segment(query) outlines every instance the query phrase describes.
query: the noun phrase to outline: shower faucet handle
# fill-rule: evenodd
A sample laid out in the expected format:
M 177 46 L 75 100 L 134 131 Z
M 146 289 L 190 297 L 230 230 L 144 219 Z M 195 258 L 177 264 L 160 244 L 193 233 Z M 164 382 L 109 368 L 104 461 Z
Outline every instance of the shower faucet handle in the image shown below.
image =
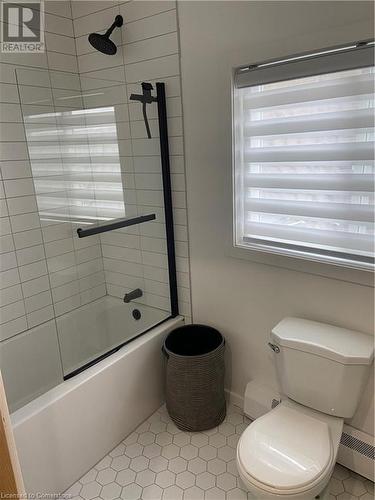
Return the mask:
M 141 103 L 145 104 L 149 104 L 153 102 L 157 102 L 157 97 L 152 96 L 151 91 L 153 90 L 153 86 L 151 83 L 147 82 L 142 82 L 141 86 L 142 88 L 142 94 L 131 94 L 130 96 L 130 100 L 140 101 Z
M 153 90 L 153 85 L 151 83 L 147 82 L 142 82 L 142 84 L 141 85 L 143 90 L 149 91 Z
M 143 94 L 130 94 L 130 100 L 138 101 L 142 103 L 142 111 L 145 125 L 148 138 L 151 138 L 151 133 L 148 121 L 146 105 L 158 101 L 157 97 L 152 96 L 151 92 L 153 89 L 153 85 L 148 82 L 142 82 L 141 86 Z
M 151 83 L 147 82 L 142 82 L 141 87 L 142 85 L 143 97 L 143 103 L 148 103 L 156 102 L 157 100 L 157 98 L 152 96 L 151 91 L 153 90 L 153 86 Z

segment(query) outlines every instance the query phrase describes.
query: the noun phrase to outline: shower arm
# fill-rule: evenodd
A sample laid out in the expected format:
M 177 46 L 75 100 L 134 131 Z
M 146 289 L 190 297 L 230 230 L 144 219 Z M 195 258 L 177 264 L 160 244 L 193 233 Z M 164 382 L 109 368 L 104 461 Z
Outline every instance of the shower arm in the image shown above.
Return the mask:
M 110 36 L 114 30 L 117 25 L 116 26 L 116 22 L 114 22 L 107 30 L 104 35 L 106 37 L 110 37 Z
M 143 94 L 130 94 L 130 100 L 138 101 L 142 103 L 142 112 L 148 138 L 152 138 L 147 115 L 147 105 L 158 101 L 157 97 L 152 96 L 150 92 L 154 89 L 151 83 L 142 82 L 142 88 Z
M 114 22 L 112 24 L 107 30 L 104 35 L 105 37 L 109 38 L 112 33 L 116 27 L 121 27 L 123 24 L 123 18 L 121 15 L 117 15 L 115 18 Z

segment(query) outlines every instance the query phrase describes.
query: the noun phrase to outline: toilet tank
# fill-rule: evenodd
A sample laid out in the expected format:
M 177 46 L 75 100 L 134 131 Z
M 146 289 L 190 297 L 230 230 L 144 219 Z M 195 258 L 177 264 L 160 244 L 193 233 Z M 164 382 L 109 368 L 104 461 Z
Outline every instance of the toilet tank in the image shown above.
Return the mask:
M 294 401 L 327 414 L 348 418 L 353 416 L 358 404 L 363 389 L 369 374 L 374 354 L 374 338 L 366 334 L 317 322 L 296 318 L 288 317 L 279 322 L 272 330 L 270 344 L 275 353 L 276 368 L 283 393 Z

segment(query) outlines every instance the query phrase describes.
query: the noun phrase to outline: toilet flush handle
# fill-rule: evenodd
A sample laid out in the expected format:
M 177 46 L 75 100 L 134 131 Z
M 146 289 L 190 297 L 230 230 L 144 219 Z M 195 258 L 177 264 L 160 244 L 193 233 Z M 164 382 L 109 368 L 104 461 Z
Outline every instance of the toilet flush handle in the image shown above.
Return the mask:
M 280 352 L 280 348 L 275 344 L 272 344 L 270 341 L 268 344 L 271 349 L 276 353 L 279 353 Z

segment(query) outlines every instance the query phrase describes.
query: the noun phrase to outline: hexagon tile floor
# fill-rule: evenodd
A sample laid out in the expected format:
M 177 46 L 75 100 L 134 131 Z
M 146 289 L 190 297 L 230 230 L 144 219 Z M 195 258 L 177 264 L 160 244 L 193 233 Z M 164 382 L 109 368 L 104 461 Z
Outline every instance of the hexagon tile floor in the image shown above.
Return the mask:
M 138 500 L 247 500 L 247 494 L 242 490 L 235 464 L 235 449 L 240 435 L 250 422 L 237 407 L 229 406 L 224 423 L 217 428 L 201 433 L 189 433 L 181 431 L 171 422 L 164 405 L 71 487 L 65 493 L 62 497 L 77 500 Z M 374 484 L 337 464 L 331 482 L 331 499 L 346 500 L 356 499 L 369 500 L 374 499 Z

